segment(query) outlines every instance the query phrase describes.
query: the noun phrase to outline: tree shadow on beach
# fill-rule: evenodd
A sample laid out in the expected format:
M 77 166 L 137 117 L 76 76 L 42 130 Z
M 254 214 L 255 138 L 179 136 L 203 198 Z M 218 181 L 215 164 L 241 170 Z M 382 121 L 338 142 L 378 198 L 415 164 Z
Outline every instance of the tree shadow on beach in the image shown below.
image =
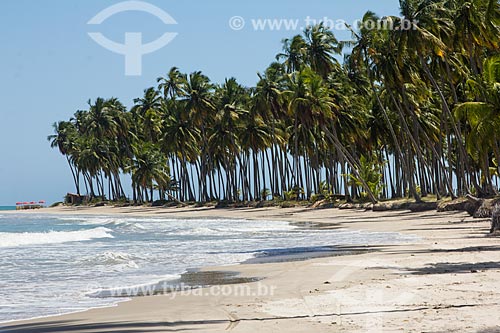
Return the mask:
M 207 329 L 216 329 L 220 331 L 230 331 L 243 322 L 275 322 L 287 320 L 311 320 L 311 318 L 326 318 L 330 317 L 335 318 L 345 316 L 376 315 L 392 313 L 397 313 L 418 312 L 432 309 L 445 308 L 449 309 L 470 308 L 482 305 L 479 304 L 459 304 L 457 305 L 448 305 L 443 307 L 427 306 L 419 306 L 401 309 L 388 309 L 377 311 L 369 311 L 338 313 L 316 314 L 308 314 L 292 316 L 274 317 L 256 317 L 232 319 L 218 319 L 187 321 L 163 322 L 148 322 L 144 323 L 136 322 L 124 322 L 94 323 L 78 323 L 78 321 L 52 321 L 37 323 L 12 325 L 4 328 L 0 327 L 1 333 L 44 333 L 65 332 L 96 333 L 119 332 L 129 333 L 150 332 L 165 332 L 206 331 Z M 499 332 L 492 328 L 477 332 L 480 333 L 492 333 Z
M 410 249 L 412 250 L 387 251 L 387 253 L 402 254 L 406 253 L 416 255 L 420 254 L 437 253 L 464 253 L 471 252 L 469 253 L 478 252 L 495 252 L 500 251 L 500 246 L 469 246 L 471 247 L 455 248 L 450 249 L 440 248 L 434 248 L 418 250 Z
M 85 332 L 92 333 L 117 332 L 132 333 L 155 332 L 173 332 L 194 331 L 202 328 L 195 328 L 196 325 L 203 325 L 204 328 L 208 325 L 227 325 L 228 320 L 191 321 L 175 322 L 149 322 L 145 323 L 135 322 L 120 322 L 98 323 L 78 323 L 78 321 L 67 320 L 65 321 L 51 321 L 38 323 L 11 325 L 4 328 L 0 327 L 0 332 L 5 333 L 41 333 L 64 332 Z M 184 329 L 178 326 L 186 326 Z
M 491 328 L 483 329 L 476 332 L 479 333 L 500 333 L 500 327 L 493 327 Z
M 468 263 L 454 263 L 444 262 L 442 263 L 431 264 L 424 267 L 418 268 L 408 269 L 407 274 L 422 275 L 443 274 L 447 274 L 451 273 L 454 274 L 477 273 L 482 271 L 491 270 L 500 270 L 500 262 L 490 262 Z

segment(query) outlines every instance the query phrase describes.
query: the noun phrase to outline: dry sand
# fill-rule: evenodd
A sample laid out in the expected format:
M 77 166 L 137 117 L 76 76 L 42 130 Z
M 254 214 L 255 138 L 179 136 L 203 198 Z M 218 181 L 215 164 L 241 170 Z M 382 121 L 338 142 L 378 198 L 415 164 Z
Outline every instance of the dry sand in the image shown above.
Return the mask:
M 328 223 L 329 228 L 375 231 L 392 231 L 421 236 L 418 242 L 407 244 L 371 247 L 374 252 L 337 257 L 319 258 L 301 261 L 204 268 L 204 270 L 238 270 L 243 277 L 260 277 L 264 280 L 240 285 L 206 288 L 184 294 L 139 297 L 110 308 L 95 309 L 84 312 L 35 320 L 15 322 L 0 328 L 1 332 L 252 332 L 500 332 L 500 252 L 499 239 L 487 236 L 490 223 L 486 220 L 474 220 L 464 213 L 413 213 L 405 211 L 375 212 L 330 209 L 314 210 L 299 208 L 232 209 L 190 208 L 178 209 L 144 208 L 67 208 L 46 209 L 35 213 L 66 214 L 118 214 L 144 216 L 192 217 L 216 217 L 281 220 L 297 222 Z

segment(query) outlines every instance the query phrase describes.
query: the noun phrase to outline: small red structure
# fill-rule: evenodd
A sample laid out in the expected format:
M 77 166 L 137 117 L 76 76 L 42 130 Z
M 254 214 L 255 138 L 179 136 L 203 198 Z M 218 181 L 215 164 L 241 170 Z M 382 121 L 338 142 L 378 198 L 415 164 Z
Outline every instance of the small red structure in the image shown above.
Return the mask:
M 46 200 L 41 200 L 37 202 L 36 201 L 26 202 L 16 202 L 16 210 L 38 209 L 46 207 L 45 206 Z

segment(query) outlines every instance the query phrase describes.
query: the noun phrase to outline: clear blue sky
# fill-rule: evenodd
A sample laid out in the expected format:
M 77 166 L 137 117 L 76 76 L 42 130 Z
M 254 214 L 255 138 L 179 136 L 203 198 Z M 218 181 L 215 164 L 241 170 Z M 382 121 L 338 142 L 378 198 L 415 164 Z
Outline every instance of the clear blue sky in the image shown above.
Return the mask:
M 398 0 L 373 1 L 369 0 L 344 1 L 334 0 L 311 0 L 307 1 L 273 0 L 236 1 L 232 0 L 188 0 L 184 1 L 152 0 L 148 2 L 162 8 L 177 21 L 178 25 L 165 25 L 155 17 L 143 12 L 128 12 L 115 15 L 99 26 L 90 26 L 86 23 L 101 10 L 120 1 L 114 0 L 2 0 L 0 6 L 1 13 L 0 28 L 0 50 L 0 205 L 12 205 L 17 201 L 35 200 L 60 201 L 65 193 L 74 190 L 71 175 L 64 159 L 57 151 L 50 149 L 46 136 L 52 133 L 51 123 L 60 120 L 68 120 L 76 110 L 85 108 L 87 100 L 99 97 L 118 97 L 125 105 L 130 106 L 134 98 L 141 96 L 144 89 L 156 84 L 156 78 L 164 74 L 174 65 L 184 72 L 201 70 L 216 83 L 233 76 L 246 85 L 255 85 L 258 71 L 263 71 L 281 49 L 281 39 L 297 34 L 301 31 L 254 31 L 251 19 L 300 19 L 300 27 L 308 16 L 315 19 L 326 17 L 333 20 L 343 19 L 349 22 L 362 17 L 368 9 L 380 15 L 398 15 Z M 124 77 L 124 57 L 104 49 L 88 37 L 88 32 L 101 32 L 110 39 L 122 43 L 126 32 L 142 32 L 145 42 L 153 41 L 168 31 L 179 33 L 173 42 L 155 53 L 144 56 L 142 77 Z M 246 26 L 240 31 L 231 30 L 228 23 L 232 16 L 240 16 L 246 20 Z M 339 39 L 349 39 L 349 32 L 335 32 Z

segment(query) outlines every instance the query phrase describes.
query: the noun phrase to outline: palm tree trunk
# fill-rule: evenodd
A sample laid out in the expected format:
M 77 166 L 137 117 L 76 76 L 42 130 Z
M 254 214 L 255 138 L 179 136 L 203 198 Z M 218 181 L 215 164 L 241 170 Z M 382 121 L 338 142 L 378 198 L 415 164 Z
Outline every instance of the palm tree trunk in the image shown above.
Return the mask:
M 359 167 L 354 160 L 349 152 L 343 147 L 338 138 L 336 133 L 335 124 L 332 124 L 332 132 L 327 127 L 323 125 L 322 130 L 331 138 L 332 142 L 337 149 L 339 153 L 345 160 L 351 168 L 353 173 L 360 181 L 370 200 L 374 204 L 378 202 L 370 188 L 364 179 L 360 175 L 357 168 Z
M 67 162 L 71 171 L 75 186 L 78 196 L 80 196 L 79 180 L 78 179 L 75 172 L 69 157 L 68 155 L 65 155 Z
M 471 172 L 470 165 L 468 160 L 468 156 L 462 143 L 462 135 L 459 130 L 445 97 L 442 91 L 437 83 L 424 58 L 423 55 L 419 54 L 419 58 L 422 66 L 432 85 L 437 91 L 442 103 L 442 107 L 445 112 L 449 118 L 455 135 L 456 135 L 460 162 L 459 163 L 465 166 L 465 170 L 471 175 L 471 179 L 476 190 L 480 193 L 483 192 L 478 184 L 475 175 L 475 173 Z M 466 181 L 464 181 L 464 185 L 468 194 L 470 194 L 470 190 L 468 186 Z

